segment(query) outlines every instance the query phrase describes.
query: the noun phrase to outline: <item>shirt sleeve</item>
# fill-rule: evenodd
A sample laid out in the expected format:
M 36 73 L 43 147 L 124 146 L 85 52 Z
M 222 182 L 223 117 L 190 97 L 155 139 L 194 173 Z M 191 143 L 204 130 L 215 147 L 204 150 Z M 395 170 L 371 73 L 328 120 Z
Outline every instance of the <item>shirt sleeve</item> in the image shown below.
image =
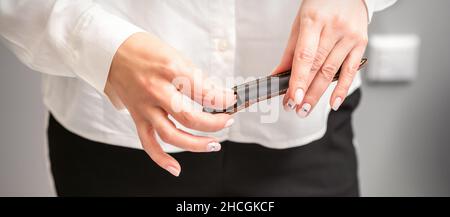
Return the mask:
M 368 22 L 370 23 L 374 12 L 380 11 L 385 9 L 393 5 L 397 0 L 364 0 L 366 6 L 368 17 Z
M 128 37 L 137 32 L 143 32 L 142 29 L 106 11 L 93 1 L 83 0 L 78 1 L 68 0 L 1 0 L 0 5 L 0 38 L 24 64 L 33 69 L 48 74 L 80 78 L 92 86 L 98 91 L 103 94 L 113 56 L 118 48 Z

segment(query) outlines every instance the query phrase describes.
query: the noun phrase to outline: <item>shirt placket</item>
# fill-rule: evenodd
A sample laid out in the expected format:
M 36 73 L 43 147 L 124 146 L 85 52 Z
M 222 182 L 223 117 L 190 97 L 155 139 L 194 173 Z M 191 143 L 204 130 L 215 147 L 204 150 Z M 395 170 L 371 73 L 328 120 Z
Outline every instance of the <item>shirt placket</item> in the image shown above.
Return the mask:
M 208 1 L 210 14 L 209 18 L 210 28 L 210 44 L 211 50 L 209 70 L 208 74 L 220 80 L 220 85 L 231 88 L 233 85 L 232 81 L 235 75 L 235 55 L 236 45 L 235 0 L 216 0 L 212 1 Z M 229 129 L 224 129 L 219 137 L 226 138 L 229 133 Z
M 234 76 L 235 48 L 236 48 L 235 7 L 235 0 L 218 0 L 216 1 L 209 1 L 211 14 L 210 19 L 210 39 L 211 49 L 210 74 L 225 80 L 227 78 Z

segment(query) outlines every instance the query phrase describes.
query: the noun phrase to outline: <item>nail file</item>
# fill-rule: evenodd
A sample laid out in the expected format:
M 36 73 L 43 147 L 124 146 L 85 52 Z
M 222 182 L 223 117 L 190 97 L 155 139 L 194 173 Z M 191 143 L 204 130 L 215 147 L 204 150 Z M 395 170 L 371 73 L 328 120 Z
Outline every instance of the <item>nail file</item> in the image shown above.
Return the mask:
M 214 114 L 219 113 L 223 113 L 232 114 L 237 112 L 248 107 L 253 104 L 280 95 L 285 94 L 288 88 L 289 84 L 289 80 L 291 76 L 291 70 L 277 74 L 264 77 L 245 83 L 236 86 L 232 88 L 233 91 L 236 96 L 237 102 L 233 105 L 225 109 L 203 108 L 203 111 Z M 367 62 L 367 58 L 363 58 L 360 63 L 358 70 L 364 67 Z M 335 75 L 332 81 L 338 81 L 340 73 L 340 68 Z

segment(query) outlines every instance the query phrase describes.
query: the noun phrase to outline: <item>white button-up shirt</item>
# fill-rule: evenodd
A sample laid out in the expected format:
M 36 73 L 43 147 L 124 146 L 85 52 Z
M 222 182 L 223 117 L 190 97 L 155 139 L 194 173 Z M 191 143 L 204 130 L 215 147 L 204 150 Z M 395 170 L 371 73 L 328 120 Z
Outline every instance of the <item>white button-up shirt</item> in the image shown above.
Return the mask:
M 117 110 L 103 93 L 112 59 L 120 44 L 134 33 L 146 31 L 154 34 L 192 60 L 198 67 L 212 75 L 223 79 L 237 76 L 248 79 L 268 75 L 278 63 L 286 45 L 292 23 L 302 1 L 288 0 L 147 0 L 100 0 L 96 1 L 80 0 L 31 0 L 27 1 L 3 0 L 0 3 L 0 37 L 24 64 L 35 70 L 43 73 L 43 93 L 45 105 L 59 122 L 69 130 L 90 140 L 127 147 L 142 148 L 134 124 L 128 112 Z M 330 111 L 329 98 L 334 85 L 331 85 L 307 119 L 299 119 L 294 112 L 287 113 L 282 110 L 280 97 L 272 98 L 265 106 L 257 105 L 237 114 L 232 127 L 213 134 L 220 139 L 241 142 L 256 143 L 271 148 L 281 149 L 303 145 L 320 138 L 325 134 L 327 118 Z M 372 13 L 393 4 L 396 0 L 365 0 L 370 21 Z M 165 151 L 173 152 L 182 150 L 168 144 L 162 144 Z M 356 77 L 349 94 L 360 85 L 360 78 Z M 185 129 L 193 133 L 206 134 L 201 132 L 195 132 Z

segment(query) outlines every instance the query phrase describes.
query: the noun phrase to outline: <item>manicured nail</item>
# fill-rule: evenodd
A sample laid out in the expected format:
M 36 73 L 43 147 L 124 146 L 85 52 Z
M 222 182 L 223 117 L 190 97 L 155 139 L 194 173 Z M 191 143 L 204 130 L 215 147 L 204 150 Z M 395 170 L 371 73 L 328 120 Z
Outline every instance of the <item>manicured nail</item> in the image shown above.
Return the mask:
M 177 177 L 179 176 L 180 172 L 181 171 L 172 166 L 168 166 L 166 170 L 172 174 L 173 175 Z
M 342 99 L 341 97 L 337 97 L 334 101 L 332 108 L 334 111 L 337 111 L 341 105 L 342 103 Z
M 304 95 L 304 91 L 301 89 L 297 89 L 295 93 L 295 104 L 299 104 L 303 101 Z
M 221 144 L 220 144 L 216 142 L 212 142 L 208 144 L 207 147 L 207 151 L 210 152 L 215 152 L 220 151 L 221 147 Z
M 271 74 L 274 74 L 278 67 L 277 65 L 276 68 L 275 66 L 271 72 Z
M 305 118 L 308 114 L 311 108 L 311 105 L 309 103 L 305 103 L 300 109 L 297 114 L 302 118 Z
M 294 110 L 296 105 L 292 99 L 289 99 L 287 103 L 288 108 L 292 110 Z
M 288 112 L 291 111 L 290 107 L 286 104 L 284 104 L 283 107 L 284 111 Z
M 230 119 L 226 122 L 225 127 L 226 128 L 227 128 L 231 126 L 234 122 L 234 119 Z

